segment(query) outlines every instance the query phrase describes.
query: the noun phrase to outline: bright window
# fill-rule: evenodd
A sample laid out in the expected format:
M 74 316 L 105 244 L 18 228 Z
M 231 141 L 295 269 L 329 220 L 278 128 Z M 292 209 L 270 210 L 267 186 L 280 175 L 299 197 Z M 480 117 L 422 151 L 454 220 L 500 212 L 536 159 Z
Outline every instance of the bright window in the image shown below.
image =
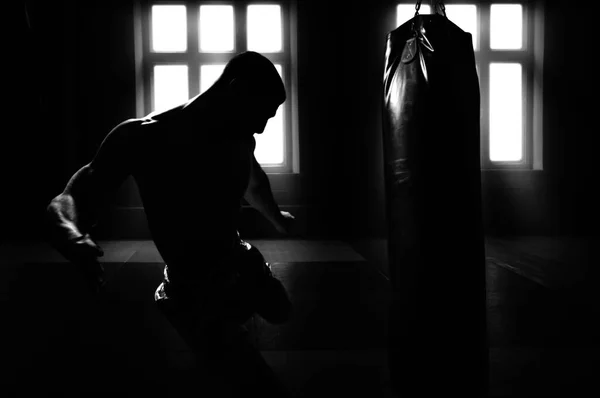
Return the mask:
M 230 5 L 205 5 L 200 6 L 199 29 L 200 52 L 228 52 L 234 50 L 235 29 L 234 28 L 234 8 Z
M 187 48 L 186 15 L 186 10 L 185 6 L 177 5 L 156 5 L 152 7 L 151 16 L 152 33 L 151 34 L 151 47 L 153 52 L 185 52 Z
M 142 116 L 152 112 L 170 109 L 207 90 L 218 78 L 228 60 L 238 53 L 249 50 L 261 53 L 274 63 L 286 86 L 287 100 L 269 121 L 263 133 L 255 136 L 257 142 L 255 157 L 268 172 L 293 172 L 297 166 L 297 154 L 295 117 L 293 104 L 296 100 L 293 43 L 294 35 L 291 8 L 291 1 L 257 3 L 244 1 L 202 2 L 179 2 L 175 4 L 163 2 L 139 1 L 136 5 L 136 56 L 138 67 L 138 115 Z
M 539 21 L 539 9 L 535 9 L 529 2 L 520 2 L 466 1 L 459 4 L 446 4 L 445 9 L 448 19 L 472 35 L 481 95 L 481 112 L 482 168 L 541 168 L 541 102 L 542 44 L 539 39 L 542 27 Z M 409 21 L 415 14 L 415 2 L 397 4 L 397 26 Z M 430 6 L 423 4 L 419 10 L 420 14 L 431 14 Z
M 520 50 L 523 46 L 523 6 L 520 4 L 492 4 L 490 10 L 490 49 L 495 50 L 507 50 L 511 49 Z
M 489 68 L 490 85 L 489 89 L 490 109 L 489 122 L 489 156 L 491 161 L 520 161 L 522 157 L 522 138 L 523 134 L 522 121 L 523 108 L 522 103 L 522 65 L 518 63 L 504 63 L 490 63 Z
M 281 9 L 281 5 L 248 5 L 247 29 L 248 33 L 247 41 L 248 49 L 256 52 L 265 53 L 280 52 L 282 49 L 282 30 Z
M 169 64 L 167 65 L 155 65 L 153 68 L 153 91 L 152 96 L 154 100 L 153 108 L 159 110 L 168 109 L 189 100 L 188 83 L 188 69 L 187 65 L 181 65 Z

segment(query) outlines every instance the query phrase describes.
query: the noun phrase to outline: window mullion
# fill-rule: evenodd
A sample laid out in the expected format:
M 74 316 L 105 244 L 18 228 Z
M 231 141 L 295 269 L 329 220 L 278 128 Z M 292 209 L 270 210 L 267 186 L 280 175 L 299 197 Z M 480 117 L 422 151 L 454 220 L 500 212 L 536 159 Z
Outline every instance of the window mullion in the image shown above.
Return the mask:
M 527 167 L 533 170 L 534 166 L 534 135 L 533 127 L 534 91 L 533 87 L 534 83 L 534 63 L 533 52 L 534 48 L 533 35 L 533 8 L 528 4 L 523 4 L 523 45 L 525 58 L 522 63 L 523 73 L 523 81 L 524 99 L 522 111 L 523 113 L 523 153 Z
M 281 63 L 283 67 L 283 79 L 288 95 L 288 100 L 283 105 L 284 117 L 283 137 L 284 145 L 283 149 L 284 153 L 284 166 L 289 169 L 293 164 L 293 153 L 291 119 L 291 108 L 289 98 L 289 94 L 291 90 L 291 81 L 290 77 L 292 72 L 291 70 L 292 66 L 288 56 L 291 52 L 290 45 L 290 15 L 289 4 L 283 4 L 286 2 L 281 2 L 282 24 L 282 44 Z
M 530 60 L 531 56 L 528 52 L 521 50 L 491 50 L 483 52 L 483 56 L 490 62 L 520 63 L 524 65 L 528 65 L 531 61 Z
M 526 63 L 522 63 L 522 70 L 523 74 L 522 77 L 524 100 L 522 105 L 523 125 L 523 153 L 524 159 L 528 168 L 533 167 L 533 119 L 532 115 L 533 109 L 533 83 L 532 68 Z
M 247 50 L 247 26 L 246 22 L 247 18 L 247 2 L 234 2 L 235 34 L 235 51 L 238 53 L 243 52 Z
M 144 114 L 148 114 L 152 109 L 153 90 L 154 90 L 152 78 L 153 78 L 153 64 L 149 63 L 145 63 L 143 68 L 144 78 L 144 84 L 146 84 L 144 92 Z
M 187 53 L 150 53 L 146 55 L 147 61 L 153 64 L 164 64 L 168 63 L 181 64 L 187 64 L 190 59 L 191 59 L 193 54 L 191 54 Z
M 199 17 L 199 6 L 196 4 L 189 4 L 187 7 L 187 16 L 188 44 L 187 48 L 188 66 L 188 78 L 189 96 L 191 98 L 199 94 L 200 89 L 199 54 L 199 29 L 198 25 Z
M 489 86 L 489 72 L 490 62 L 489 58 L 490 50 L 490 4 L 483 4 L 478 7 L 478 18 L 480 27 L 485 27 L 480 30 L 479 35 L 480 39 L 479 56 L 480 60 L 479 69 L 480 91 L 483 95 L 480 96 L 481 106 L 481 164 L 483 168 L 488 168 L 491 166 L 490 155 L 489 117 L 490 113 Z
M 276 53 L 260 53 L 267 58 L 273 63 L 278 63 L 287 66 L 287 59 L 286 54 L 282 53 L 283 52 L 280 52 Z
M 298 107 L 297 100 L 297 73 L 296 69 L 297 65 L 297 1 L 294 0 L 286 5 L 287 19 L 286 17 L 287 27 L 287 35 L 288 52 L 286 57 L 289 65 L 286 83 L 287 85 L 289 94 L 287 104 L 289 117 L 287 126 L 288 130 L 286 132 L 289 138 L 288 145 L 289 160 L 292 162 L 287 164 L 290 171 L 296 172 L 300 172 L 299 157 L 298 120 L 298 115 L 297 111 Z
M 148 65 L 147 56 L 150 46 L 150 17 L 149 6 L 144 3 L 136 2 L 134 6 L 135 20 L 135 34 L 137 39 L 136 48 L 136 84 L 139 95 L 137 99 L 137 108 L 136 112 L 138 118 L 145 115 L 151 107 L 151 89 L 150 68 Z

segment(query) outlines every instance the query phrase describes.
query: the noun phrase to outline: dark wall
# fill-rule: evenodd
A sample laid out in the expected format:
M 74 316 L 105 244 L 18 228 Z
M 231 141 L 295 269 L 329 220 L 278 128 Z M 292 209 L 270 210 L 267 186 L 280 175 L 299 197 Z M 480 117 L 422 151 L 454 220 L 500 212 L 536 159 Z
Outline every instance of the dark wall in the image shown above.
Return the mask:
M 22 21 L 14 52 L 16 61 L 9 88 L 13 100 L 8 109 L 8 116 L 18 121 L 15 127 L 2 129 L 2 238 L 35 238 L 39 236 L 39 220 L 48 201 L 61 191 L 71 175 L 91 158 L 106 133 L 120 121 L 135 116 L 135 78 L 132 1 L 102 3 L 27 2 L 29 25 L 23 13 L 15 16 Z M 385 39 L 395 20 L 394 2 L 383 0 L 373 1 L 366 7 L 347 1 L 341 14 L 338 2 L 312 2 L 299 0 L 298 5 L 298 82 L 301 174 L 293 177 L 272 176 L 276 197 L 283 208 L 301 215 L 304 229 L 310 236 L 332 236 L 344 238 L 384 237 L 386 232 L 382 155 L 380 98 Z M 593 66 L 588 55 L 593 47 L 590 36 L 578 33 L 575 41 L 572 21 L 577 19 L 578 30 L 592 25 L 591 14 L 577 12 L 565 1 L 547 3 L 544 78 L 544 171 L 484 172 L 484 214 L 487 233 L 558 234 L 592 234 L 598 219 L 594 155 L 597 140 L 593 124 L 589 124 L 594 93 L 590 86 Z M 145 222 L 135 184 L 129 179 L 116 196 L 113 210 L 99 228 L 106 237 L 145 237 Z M 127 220 L 129 236 L 123 236 L 123 220 Z
M 17 3 L 15 19 L 20 21 L 19 30 L 10 41 L 15 47 L 9 89 L 9 110 L 4 117 L 16 122 L 16 128 L 2 129 L 2 208 L 6 209 L 2 221 L 2 239 L 40 237 L 40 219 L 49 200 L 61 192 L 71 175 L 91 159 L 100 143 L 108 131 L 123 119 L 135 116 L 135 98 L 132 31 L 132 7 L 125 2 L 98 5 L 83 3 L 29 1 Z
M 11 18 L 18 21 L 18 30 L 8 42 L 11 47 L 12 61 L 8 63 L 10 69 L 9 78 L 5 80 L 9 89 L 6 97 L 4 117 L 5 124 L 2 133 L 0 162 L 2 183 L 0 199 L 2 207 L 1 229 L 3 240 L 39 235 L 39 220 L 51 194 L 57 194 L 57 184 L 65 184 L 68 172 L 73 172 L 72 167 L 76 149 L 81 142 L 78 136 L 73 133 L 75 102 L 70 94 L 74 90 L 73 81 L 69 78 L 75 71 L 72 62 L 73 40 L 66 40 L 65 32 L 69 27 L 70 21 L 62 8 L 38 5 L 25 7 L 25 3 L 18 3 Z
M 547 2 L 545 70 L 544 87 L 545 92 L 544 99 L 545 152 L 547 160 L 547 190 L 557 197 L 555 208 L 550 208 L 548 213 L 557 220 L 557 228 L 561 233 L 589 235 L 598 235 L 600 191 L 597 187 L 599 166 L 597 154 L 600 142 L 595 124 L 597 82 L 593 81 L 598 67 L 590 56 L 590 50 L 595 47 L 595 40 L 598 34 L 592 31 L 592 27 L 597 25 L 593 12 L 582 12 L 573 8 L 571 3 L 564 1 L 558 2 Z M 576 19 L 577 32 L 573 32 L 573 23 Z M 573 63 L 576 58 L 579 62 Z

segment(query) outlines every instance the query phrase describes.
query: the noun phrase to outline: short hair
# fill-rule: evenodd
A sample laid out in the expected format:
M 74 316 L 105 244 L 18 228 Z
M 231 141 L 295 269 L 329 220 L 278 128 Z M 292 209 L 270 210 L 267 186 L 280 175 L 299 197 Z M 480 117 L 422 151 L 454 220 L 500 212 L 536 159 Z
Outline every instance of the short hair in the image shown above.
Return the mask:
M 235 55 L 226 65 L 222 73 L 213 86 L 216 88 L 230 83 L 234 79 L 239 79 L 245 82 L 250 88 L 259 92 L 268 92 L 281 102 L 285 102 L 286 94 L 284 84 L 274 64 L 266 57 L 256 52 L 251 51 L 247 51 Z

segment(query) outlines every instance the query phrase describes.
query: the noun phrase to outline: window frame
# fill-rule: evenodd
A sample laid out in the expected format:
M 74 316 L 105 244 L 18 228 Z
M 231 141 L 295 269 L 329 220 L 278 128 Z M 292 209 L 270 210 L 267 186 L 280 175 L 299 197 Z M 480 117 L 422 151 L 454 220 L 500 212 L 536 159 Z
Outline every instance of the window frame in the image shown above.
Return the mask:
M 269 174 L 294 174 L 299 173 L 297 98 L 296 43 L 297 39 L 296 24 L 296 0 L 272 1 L 241 0 L 169 1 L 136 0 L 134 4 L 134 17 L 136 65 L 136 113 L 139 118 L 151 113 L 153 101 L 153 66 L 164 64 L 175 65 L 179 64 L 188 66 L 188 87 L 189 99 L 200 93 L 200 65 L 227 63 L 234 55 L 247 50 L 246 18 L 248 5 L 280 5 L 282 14 L 282 51 L 272 53 L 260 53 L 276 64 L 280 64 L 284 83 L 286 87 L 287 99 L 281 106 L 283 121 L 283 164 L 269 164 L 261 163 L 261 167 Z M 187 47 L 185 52 L 151 52 L 151 30 L 152 26 L 151 9 L 155 5 L 186 5 Z M 200 52 L 199 47 L 199 10 L 201 5 L 229 5 L 234 7 L 234 50 L 225 52 Z
M 444 5 L 476 5 L 477 47 L 475 51 L 475 56 L 479 79 L 481 107 L 481 137 L 480 141 L 481 165 L 482 170 L 508 169 L 527 170 L 542 170 L 542 85 L 543 63 L 543 8 L 542 2 L 528 0 L 464 0 L 460 1 L 445 1 Z M 490 111 L 490 63 L 518 63 L 522 65 L 522 95 L 523 99 L 522 114 L 522 158 L 518 161 L 491 161 L 490 156 L 489 139 L 490 127 L 489 123 Z M 522 48 L 513 50 L 491 49 L 490 44 L 490 28 L 491 4 L 521 4 L 523 11 L 523 39 Z M 404 4 L 415 5 L 417 1 L 397 1 L 396 5 Z M 446 15 L 452 22 L 452 16 L 450 12 Z

